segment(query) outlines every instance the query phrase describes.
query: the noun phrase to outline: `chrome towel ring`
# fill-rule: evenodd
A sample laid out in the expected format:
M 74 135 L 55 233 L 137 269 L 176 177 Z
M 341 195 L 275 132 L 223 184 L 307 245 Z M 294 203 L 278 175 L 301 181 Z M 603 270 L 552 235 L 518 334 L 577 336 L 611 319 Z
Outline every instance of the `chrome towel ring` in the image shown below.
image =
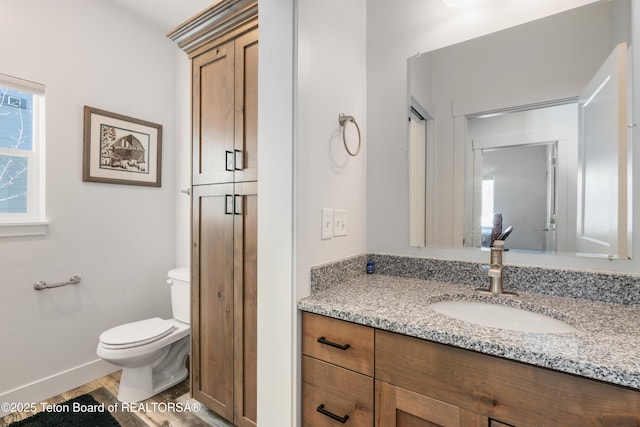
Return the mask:
M 348 116 L 340 113 L 338 117 L 338 121 L 342 129 L 342 136 L 344 145 L 346 150 L 348 154 L 354 157 L 358 155 L 361 147 L 361 135 L 359 127 L 353 116 Z M 355 126 L 358 133 L 358 144 L 355 152 L 352 152 L 347 144 L 345 131 L 347 122 L 352 122 Z

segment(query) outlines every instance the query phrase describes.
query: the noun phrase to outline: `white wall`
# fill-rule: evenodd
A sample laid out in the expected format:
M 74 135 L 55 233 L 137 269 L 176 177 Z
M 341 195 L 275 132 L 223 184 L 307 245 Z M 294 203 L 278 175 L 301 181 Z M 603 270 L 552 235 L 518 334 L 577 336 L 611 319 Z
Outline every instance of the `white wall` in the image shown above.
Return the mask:
M 260 86 L 260 136 L 261 144 L 260 165 L 259 282 L 258 405 L 259 423 L 263 425 L 299 425 L 300 368 L 299 315 L 296 309 L 296 301 L 310 293 L 310 266 L 365 252 L 366 245 L 366 155 L 367 151 L 366 70 L 366 0 L 350 1 L 281 0 L 260 4 L 260 53 L 261 57 Z M 339 113 L 355 116 L 362 134 L 362 149 L 357 157 L 348 156 L 343 146 L 338 119 Z M 321 208 L 343 209 L 347 211 L 348 235 L 321 240 Z M 286 150 L 287 117 L 276 113 L 274 106 L 288 110 L 286 103 L 287 87 L 293 88 L 294 143 L 292 153 Z M 292 36 L 292 43 L 296 43 L 291 57 L 294 74 L 287 82 L 288 53 L 278 41 L 288 48 L 289 35 L 285 29 L 275 38 L 276 26 L 281 23 L 286 28 L 291 9 L 297 30 Z M 294 226 L 293 247 L 288 246 L 290 236 L 283 228 L 289 218 L 288 206 L 292 207 Z M 287 277 L 287 259 L 282 258 L 291 249 L 293 276 Z M 283 63 L 278 67 L 265 53 L 273 54 Z M 288 199 L 287 193 L 291 188 L 294 199 Z M 288 160 L 292 160 L 292 169 L 288 170 Z M 272 151 L 277 140 L 280 148 Z M 264 81 L 268 81 L 270 89 L 265 89 Z M 268 104 L 268 111 L 261 107 Z
M 311 266 L 362 253 L 366 250 L 366 161 L 368 150 L 366 95 L 366 0 L 345 2 L 339 0 L 323 1 L 299 0 L 298 5 L 297 123 L 296 146 L 296 260 L 298 297 L 307 296 L 309 289 L 309 270 Z M 347 235 L 321 240 L 321 208 L 347 210 Z M 349 156 L 345 150 L 338 118 L 339 113 L 353 116 L 359 125 L 362 144 L 360 152 L 356 157 Z M 347 140 L 352 149 L 358 144 L 353 131 L 353 125 L 348 125 Z
M 181 192 L 191 188 L 192 173 L 191 168 L 192 163 L 191 154 L 191 64 L 186 53 L 176 47 L 176 100 L 175 104 L 176 116 L 175 148 L 176 186 L 175 202 L 176 216 L 176 227 L 175 232 L 176 244 L 175 251 L 176 261 L 175 266 L 190 267 L 191 255 L 191 195 Z
M 258 316 L 258 380 L 258 424 L 266 426 L 294 426 L 295 422 L 297 348 L 295 344 L 296 315 L 293 286 L 293 224 L 294 218 L 293 181 L 294 53 L 294 0 L 272 0 L 268 2 L 259 2 L 260 39 L 259 46 L 259 100 L 258 137 L 260 141 L 258 179 Z
M 170 315 L 169 290 L 165 281 L 167 271 L 175 266 L 176 218 L 175 136 L 176 98 L 176 48 L 170 41 L 108 3 L 97 0 L 24 1 L 2 0 L 3 24 L 0 29 L 0 72 L 46 84 L 47 210 L 50 226 L 47 236 L 7 238 L 0 239 L 1 280 L 0 286 L 0 342 L 3 350 L 0 356 L 0 401 L 37 401 L 92 379 L 113 368 L 97 361 L 95 351 L 99 333 L 115 325 L 148 317 Z M 162 188 L 157 188 L 82 182 L 83 109 L 86 105 L 162 124 L 163 143 Z M 83 277 L 80 285 L 36 292 L 32 287 L 36 280 L 63 281 L 74 273 Z

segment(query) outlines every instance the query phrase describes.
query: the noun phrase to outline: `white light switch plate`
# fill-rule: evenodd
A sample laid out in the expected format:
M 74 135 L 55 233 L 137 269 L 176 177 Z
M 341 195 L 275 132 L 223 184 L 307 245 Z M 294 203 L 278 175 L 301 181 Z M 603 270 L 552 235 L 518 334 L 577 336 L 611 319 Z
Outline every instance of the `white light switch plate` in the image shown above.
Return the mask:
M 333 235 L 336 236 L 345 236 L 347 233 L 347 210 L 334 210 L 334 214 Z
M 322 212 L 321 239 L 325 240 L 326 239 L 330 239 L 333 237 L 334 227 L 334 210 L 329 208 L 323 208 L 321 212 Z

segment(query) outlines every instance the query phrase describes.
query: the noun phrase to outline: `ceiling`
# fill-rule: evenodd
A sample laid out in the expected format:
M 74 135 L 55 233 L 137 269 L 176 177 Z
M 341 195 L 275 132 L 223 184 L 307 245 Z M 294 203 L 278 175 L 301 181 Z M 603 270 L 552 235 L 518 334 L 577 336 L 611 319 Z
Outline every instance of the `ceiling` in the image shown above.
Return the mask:
M 216 3 L 216 0 L 108 0 L 138 17 L 146 21 L 159 28 L 165 34 L 201 11 Z

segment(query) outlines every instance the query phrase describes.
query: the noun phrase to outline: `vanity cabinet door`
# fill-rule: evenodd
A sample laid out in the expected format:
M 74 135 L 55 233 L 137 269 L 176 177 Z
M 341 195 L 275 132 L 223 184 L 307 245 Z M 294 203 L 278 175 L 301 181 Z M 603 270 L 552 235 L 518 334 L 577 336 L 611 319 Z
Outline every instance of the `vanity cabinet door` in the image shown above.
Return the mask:
M 489 419 L 485 417 L 444 402 L 380 381 L 376 381 L 376 412 L 375 427 L 489 427 Z
M 373 397 L 373 378 L 334 365 L 308 356 L 302 355 L 302 427 L 334 427 L 342 425 L 350 427 L 372 427 L 374 406 Z
M 634 390 L 505 359 L 389 332 L 376 330 L 376 379 L 449 404 L 491 418 L 499 419 L 508 425 L 525 426 L 529 425 L 562 427 L 589 426 L 611 427 L 628 426 L 640 426 L 640 392 Z M 501 426 L 496 420 L 492 425 Z

